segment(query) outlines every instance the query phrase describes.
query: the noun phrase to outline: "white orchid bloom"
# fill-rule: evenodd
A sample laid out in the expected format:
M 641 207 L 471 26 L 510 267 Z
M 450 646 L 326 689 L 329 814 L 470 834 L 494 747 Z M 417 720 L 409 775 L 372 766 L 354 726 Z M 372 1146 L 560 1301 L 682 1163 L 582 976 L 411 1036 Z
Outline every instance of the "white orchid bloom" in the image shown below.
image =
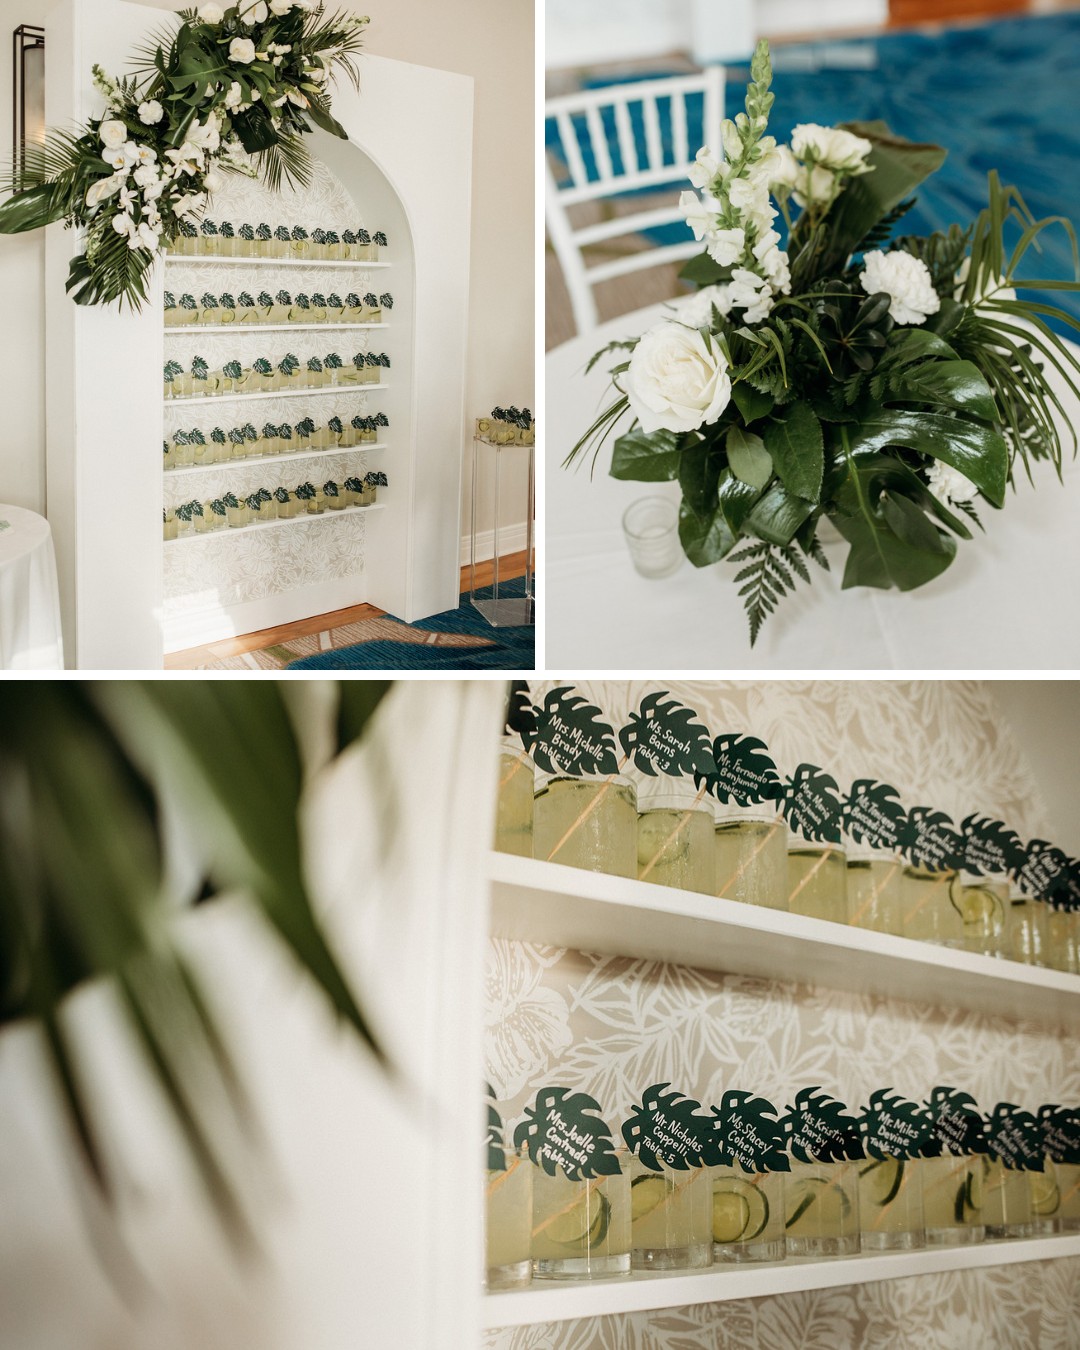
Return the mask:
M 126 235 L 130 238 L 135 229 L 134 222 L 130 214 L 121 212 L 114 216 L 111 223 L 114 230 L 122 236 Z
M 126 173 L 118 173 L 97 181 L 88 190 L 85 198 L 87 207 L 95 207 L 118 191 L 126 179 Z
M 250 26 L 256 23 L 264 23 L 268 17 L 268 9 L 265 0 L 256 0 L 245 6 L 241 0 L 241 11 L 239 16 L 244 24 Z

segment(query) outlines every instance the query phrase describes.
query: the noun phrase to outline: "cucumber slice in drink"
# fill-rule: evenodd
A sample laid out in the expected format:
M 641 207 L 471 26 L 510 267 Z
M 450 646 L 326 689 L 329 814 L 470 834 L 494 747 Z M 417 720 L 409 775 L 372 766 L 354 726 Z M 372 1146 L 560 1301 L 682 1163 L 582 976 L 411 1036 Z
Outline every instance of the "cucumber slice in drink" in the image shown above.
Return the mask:
M 1059 1189 L 1053 1177 L 1045 1174 L 1031 1173 L 1031 1184 L 1032 1212 L 1036 1215 L 1042 1217 L 1051 1216 L 1057 1212 L 1060 1206 L 1060 1194 Z
M 738 1178 L 723 1178 L 713 1184 L 713 1241 L 723 1244 L 751 1241 L 762 1233 L 768 1224 L 770 1211 L 767 1199 L 760 1188 Z
M 964 1185 L 964 1203 L 965 1209 L 972 1213 L 980 1213 L 983 1203 L 983 1177 L 980 1170 L 970 1170 Z
M 979 887 L 959 887 L 955 881 L 950 888 L 950 900 L 953 906 L 959 913 L 965 928 L 974 928 L 981 932 L 1000 930 L 1004 923 L 1004 909 L 1001 899 L 990 890 Z
M 806 1177 L 787 1187 L 788 1200 L 793 1202 L 793 1208 L 789 1207 L 789 1211 L 785 1226 L 789 1229 L 801 1219 L 812 1205 L 816 1205 L 819 1211 L 825 1211 L 820 1222 L 831 1226 L 840 1224 L 850 1214 L 851 1204 L 845 1192 L 841 1186 L 824 1178 Z
M 567 1248 L 596 1246 L 605 1239 L 610 1222 L 611 1203 L 602 1195 L 595 1195 L 599 1203 L 591 1214 L 593 1194 L 582 1194 L 567 1210 L 560 1214 L 546 1226 L 547 1235 L 553 1243 Z
M 874 1162 L 860 1171 L 860 1176 L 867 1179 L 864 1194 L 867 1200 L 875 1206 L 883 1208 L 893 1202 L 899 1193 L 903 1180 L 905 1166 L 904 1161 L 890 1158 Z
M 669 1192 L 669 1185 L 663 1176 L 638 1176 L 631 1181 L 631 1222 L 636 1222 L 652 1212 L 664 1202 Z

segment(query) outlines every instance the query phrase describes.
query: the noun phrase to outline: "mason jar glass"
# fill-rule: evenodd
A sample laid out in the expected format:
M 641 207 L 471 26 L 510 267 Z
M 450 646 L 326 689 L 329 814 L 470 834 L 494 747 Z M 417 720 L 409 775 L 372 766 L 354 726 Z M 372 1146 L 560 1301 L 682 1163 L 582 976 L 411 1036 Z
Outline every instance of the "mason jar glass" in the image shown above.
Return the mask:
M 518 744 L 515 751 L 513 741 L 505 741 L 499 757 L 499 772 L 496 816 L 495 847 L 498 851 L 529 857 L 533 856 L 534 765 L 530 757 Z M 357 495 L 350 492 L 350 498 Z
M 950 887 L 950 898 L 960 917 L 961 925 L 960 945 L 967 950 L 993 956 L 1001 955 L 1004 947 L 1008 904 L 1008 898 L 1002 896 L 1002 887 L 989 879 L 965 871 L 959 874 L 959 883 Z
M 667 1270 L 705 1267 L 712 1263 L 711 1192 L 709 1169 L 697 1166 L 681 1170 L 665 1167 L 658 1172 L 649 1168 L 634 1155 L 630 1160 L 631 1261 L 634 1269 Z
M 714 826 L 712 809 L 689 793 L 655 792 L 638 802 L 637 839 L 637 874 L 640 879 L 663 885 L 712 895 L 714 886 Z
M 983 1201 L 986 1159 L 981 1156 L 957 1156 L 946 1154 L 923 1160 L 923 1210 L 927 1245 L 965 1245 L 984 1241 Z
M 846 880 L 849 921 L 852 926 L 897 935 L 903 933 L 902 906 L 903 863 L 897 855 L 887 850 L 878 850 L 859 845 L 852 845 L 847 849 Z
M 855 1254 L 860 1248 L 859 1193 L 857 1163 L 845 1161 L 834 1163 L 804 1163 L 794 1160 L 785 1185 L 786 1237 L 787 1255 L 795 1257 L 821 1257 Z
M 1006 1168 L 1002 1160 L 987 1157 L 985 1163 L 983 1216 L 987 1238 L 1027 1237 L 1032 1233 L 1032 1202 L 1030 1173 L 1024 1170 Z
M 505 1170 L 487 1170 L 485 1185 L 486 1287 L 491 1290 L 513 1288 L 528 1284 L 532 1276 L 531 1246 L 533 1174 L 538 1171 L 525 1156 L 507 1149 Z
M 737 1165 L 711 1167 L 712 1200 L 711 1205 L 714 1260 L 735 1262 L 778 1261 L 786 1257 L 784 1188 L 786 1175 L 782 1172 L 750 1173 Z
M 721 898 L 783 910 L 787 910 L 787 826 L 773 808 L 763 805 L 747 807 L 719 804 L 715 808 L 714 851 L 714 894 Z
M 952 870 L 934 870 L 909 863 L 904 869 L 902 887 L 903 935 L 911 939 L 952 946 L 962 945 L 962 927 L 959 908 L 952 898 L 953 887 L 959 885 L 959 874 Z
M 926 1241 L 923 1206 L 922 1169 L 926 1159 L 900 1159 L 888 1157 L 881 1159 L 866 1159 L 858 1163 L 861 1245 L 863 1250 L 911 1249 L 925 1246 Z
M 1055 969 L 1069 973 L 1077 973 L 1080 969 L 1080 928 L 1077 911 L 1048 904 L 1046 918 L 1046 964 Z
M 790 912 L 843 924 L 848 923 L 847 882 L 846 854 L 840 846 L 807 841 L 792 834 L 788 841 L 788 881 L 787 906 Z
M 1010 888 L 1010 900 L 1006 931 L 1006 950 L 1011 959 L 1025 964 L 1043 966 L 1047 964 L 1046 957 L 1047 937 L 1046 933 L 1047 917 L 1047 906 L 1045 902 L 1026 895 L 1015 883 Z
M 1080 1164 L 1054 1163 L 1055 1178 L 1058 1192 L 1058 1206 L 1057 1216 L 1059 1231 L 1072 1232 L 1080 1231 Z
M 631 1222 L 630 1177 L 625 1154 L 620 1155 L 623 1165 L 617 1174 L 571 1181 L 560 1169 L 551 1177 L 540 1167 L 534 1168 L 531 1246 L 534 1278 L 589 1279 L 629 1273 L 631 1266 Z
M 618 774 L 603 778 L 547 777 L 535 792 L 533 823 L 533 857 L 624 877 L 637 876 L 637 809 L 635 789 L 632 781 Z

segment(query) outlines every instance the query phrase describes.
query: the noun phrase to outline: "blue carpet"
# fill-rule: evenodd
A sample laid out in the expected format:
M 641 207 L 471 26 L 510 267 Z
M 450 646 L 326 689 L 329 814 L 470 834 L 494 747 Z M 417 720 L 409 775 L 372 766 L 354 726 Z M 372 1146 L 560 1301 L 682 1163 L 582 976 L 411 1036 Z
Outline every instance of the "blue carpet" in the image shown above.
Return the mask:
M 898 134 L 914 140 L 935 142 L 950 150 L 944 167 L 922 184 L 916 206 L 900 224 L 902 233 L 923 234 L 955 224 L 969 225 L 986 202 L 986 175 L 996 167 L 1004 184 L 1018 187 L 1036 218 L 1062 214 L 1080 227 L 1080 13 L 1029 16 L 934 32 L 902 31 L 878 37 L 776 48 L 771 133 L 784 142 L 797 123 L 882 119 Z M 1065 230 L 1055 226 L 1044 235 L 1041 254 L 1029 250 L 1020 272 L 1031 278 L 1072 279 L 1072 253 Z M 731 66 L 727 72 L 727 116 L 740 109 L 750 67 Z M 1080 294 L 1027 292 L 1028 297 L 1047 301 L 1080 318 Z M 658 242 L 677 242 L 690 236 L 681 226 L 651 232 Z
M 491 646 L 455 647 L 386 640 L 375 640 L 329 651 L 288 663 L 289 670 L 347 670 L 351 669 L 388 670 L 502 670 L 531 671 L 535 669 L 535 628 L 531 626 L 493 628 L 470 603 L 467 595 L 462 593 L 460 606 L 409 626 L 421 632 L 473 635 L 490 640 Z M 500 585 L 500 595 L 522 597 L 525 593 L 524 577 Z M 494 591 L 489 587 L 477 591 L 478 598 L 491 598 Z

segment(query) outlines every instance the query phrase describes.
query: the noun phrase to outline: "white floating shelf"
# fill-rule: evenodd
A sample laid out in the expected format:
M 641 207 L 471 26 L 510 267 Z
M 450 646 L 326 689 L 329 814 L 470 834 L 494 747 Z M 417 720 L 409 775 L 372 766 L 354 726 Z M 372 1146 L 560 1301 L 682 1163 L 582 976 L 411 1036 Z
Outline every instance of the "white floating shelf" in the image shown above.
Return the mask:
M 877 1253 L 818 1260 L 795 1260 L 766 1264 L 725 1264 L 694 1272 L 635 1272 L 627 1277 L 593 1281 L 537 1281 L 525 1289 L 487 1294 L 484 1300 L 484 1325 L 490 1329 L 677 1307 L 866 1283 L 964 1269 L 978 1269 L 1080 1255 L 1080 1235 L 1067 1234 L 1031 1239 L 992 1242 L 960 1247 L 931 1247 L 909 1252 Z
M 393 325 L 381 322 L 364 323 L 348 322 L 327 322 L 303 324 L 299 323 L 273 324 L 248 324 L 239 322 L 216 324 L 164 325 L 164 332 L 166 337 L 172 334 L 195 334 L 200 332 L 257 333 L 292 331 L 333 330 L 368 330 L 387 329 Z
M 345 447 L 328 447 L 311 450 L 253 456 L 201 464 L 175 466 L 164 469 L 166 476 L 208 472 L 215 470 L 224 470 L 251 465 L 276 463 L 321 458 L 337 454 L 350 454 L 385 449 L 387 444 L 380 441 Z
M 493 851 L 489 868 L 493 883 L 491 936 L 548 944 L 585 951 L 666 961 L 727 973 L 815 985 L 861 994 L 963 1009 L 983 1015 L 1029 1019 L 1080 1030 L 1080 976 L 915 941 L 779 911 Z
M 166 264 L 178 264 L 252 266 L 256 265 L 268 268 L 285 267 L 371 269 L 387 268 L 392 266 L 392 262 L 382 261 L 372 261 L 314 260 L 262 257 L 237 257 L 206 255 L 191 256 L 187 255 L 165 254 Z
M 386 383 L 376 383 L 341 385 L 289 390 L 290 389 L 262 392 L 180 396 L 164 398 L 166 410 L 169 406 L 195 403 L 213 405 L 231 401 L 249 401 L 283 398 L 363 393 L 389 388 Z
M 277 519 L 238 527 L 226 527 L 207 532 L 194 532 L 169 540 L 162 540 L 166 547 L 190 543 L 202 540 L 212 540 L 233 537 L 246 532 L 255 531 L 262 533 L 275 528 L 345 518 L 351 513 L 364 513 L 386 509 L 386 503 L 376 503 L 362 507 L 350 506 L 337 511 L 326 511 L 320 514 L 306 514 L 284 520 Z

